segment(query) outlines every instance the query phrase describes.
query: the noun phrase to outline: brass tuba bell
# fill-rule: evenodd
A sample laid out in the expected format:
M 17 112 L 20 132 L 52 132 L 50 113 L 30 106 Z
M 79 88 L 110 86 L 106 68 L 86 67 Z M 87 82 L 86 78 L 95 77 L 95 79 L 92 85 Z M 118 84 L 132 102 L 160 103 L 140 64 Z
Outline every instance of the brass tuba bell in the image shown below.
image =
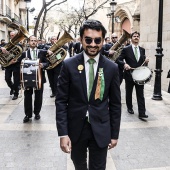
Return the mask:
M 110 50 L 114 50 L 115 51 L 113 55 L 109 56 L 109 59 L 113 60 L 114 62 L 120 54 L 123 48 L 122 46 L 124 42 L 130 38 L 130 34 L 126 31 L 123 29 L 123 33 L 119 40 L 110 48 Z
M 0 53 L 0 64 L 4 67 L 6 67 L 10 65 L 10 61 L 13 59 L 17 60 L 21 55 L 23 50 L 22 49 L 19 45 L 17 45 L 19 42 L 26 38 L 29 38 L 29 34 L 28 32 L 23 26 L 15 24 L 16 23 L 12 23 L 18 31 L 18 33 L 2 48 L 5 48 L 8 52 L 8 54 L 4 54 L 1 50 Z
M 55 67 L 61 62 L 63 61 L 67 54 L 66 50 L 62 48 L 61 47 L 66 43 L 74 39 L 65 31 L 61 38 L 48 49 L 54 53 L 51 55 L 47 55 L 47 59 L 48 59 L 50 63 L 49 67 L 47 67 L 47 69 L 51 69 Z

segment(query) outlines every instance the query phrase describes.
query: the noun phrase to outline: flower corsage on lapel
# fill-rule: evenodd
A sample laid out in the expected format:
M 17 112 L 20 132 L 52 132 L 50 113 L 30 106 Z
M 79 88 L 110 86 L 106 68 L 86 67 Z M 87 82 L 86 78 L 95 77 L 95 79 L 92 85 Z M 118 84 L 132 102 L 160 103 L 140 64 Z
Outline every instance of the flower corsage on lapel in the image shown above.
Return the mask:
M 95 100 L 98 99 L 102 100 L 103 98 L 105 87 L 105 82 L 104 77 L 103 68 L 99 68 L 98 76 L 96 89 L 95 94 Z

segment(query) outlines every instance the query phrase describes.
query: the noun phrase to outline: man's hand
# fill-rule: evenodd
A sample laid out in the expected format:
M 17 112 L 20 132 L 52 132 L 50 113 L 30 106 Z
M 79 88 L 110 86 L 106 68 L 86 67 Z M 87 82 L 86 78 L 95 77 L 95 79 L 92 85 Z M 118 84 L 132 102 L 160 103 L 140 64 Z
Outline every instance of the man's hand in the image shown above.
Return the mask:
M 0 48 L 4 54 L 9 54 L 9 52 L 5 49 L 7 48 L 2 47 Z
M 18 61 L 16 59 L 12 59 L 9 63 L 10 64 L 14 64 Z
M 126 70 L 130 70 L 131 68 L 128 64 L 124 64 L 124 69 Z
M 62 151 L 66 153 L 70 153 L 71 151 L 71 141 L 69 137 L 67 136 L 63 137 L 61 137 L 60 140 L 60 147 Z
M 47 51 L 48 55 L 52 55 L 53 53 L 53 52 L 49 50 Z
M 109 55 L 113 55 L 115 52 L 115 50 L 109 50 Z
M 117 144 L 118 140 L 114 139 L 111 139 L 111 143 L 108 145 L 108 149 L 110 149 L 114 148 Z
M 145 59 L 145 63 L 148 63 L 149 62 L 149 58 L 148 57 Z
M 39 67 L 42 68 L 44 67 L 42 63 L 39 63 Z

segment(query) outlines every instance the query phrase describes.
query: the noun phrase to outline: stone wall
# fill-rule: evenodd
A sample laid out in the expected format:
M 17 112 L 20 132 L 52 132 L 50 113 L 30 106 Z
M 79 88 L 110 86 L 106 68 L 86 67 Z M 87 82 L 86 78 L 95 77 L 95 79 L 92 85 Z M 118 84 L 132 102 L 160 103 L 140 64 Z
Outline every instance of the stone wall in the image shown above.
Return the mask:
M 156 67 L 156 57 L 155 57 L 157 45 L 158 23 L 158 19 L 159 1 L 157 0 L 141 0 L 140 9 L 140 30 L 141 36 L 140 45 L 144 47 L 146 50 L 146 55 L 150 57 L 149 67 L 154 71 L 155 67 Z M 163 26 L 162 41 L 162 45 L 164 57 L 162 59 L 162 68 L 163 72 L 162 73 L 162 90 L 163 90 L 167 91 L 169 83 L 169 79 L 166 78 L 168 70 L 170 69 L 170 42 L 170 9 L 169 11 L 170 5 L 170 1 L 168 0 L 164 0 L 163 9 Z M 155 71 L 153 75 L 152 79 L 150 83 L 153 86 L 155 82 Z

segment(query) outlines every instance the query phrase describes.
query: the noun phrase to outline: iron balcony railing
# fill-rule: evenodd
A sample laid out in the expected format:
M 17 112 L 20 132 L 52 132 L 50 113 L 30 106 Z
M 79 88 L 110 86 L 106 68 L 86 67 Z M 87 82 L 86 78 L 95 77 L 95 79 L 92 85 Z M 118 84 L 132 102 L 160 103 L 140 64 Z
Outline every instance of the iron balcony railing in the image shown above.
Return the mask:
M 19 16 L 14 13 L 14 17 L 15 21 L 22 25 L 22 21 Z
M 10 18 L 11 18 L 11 10 L 6 4 L 6 16 Z

